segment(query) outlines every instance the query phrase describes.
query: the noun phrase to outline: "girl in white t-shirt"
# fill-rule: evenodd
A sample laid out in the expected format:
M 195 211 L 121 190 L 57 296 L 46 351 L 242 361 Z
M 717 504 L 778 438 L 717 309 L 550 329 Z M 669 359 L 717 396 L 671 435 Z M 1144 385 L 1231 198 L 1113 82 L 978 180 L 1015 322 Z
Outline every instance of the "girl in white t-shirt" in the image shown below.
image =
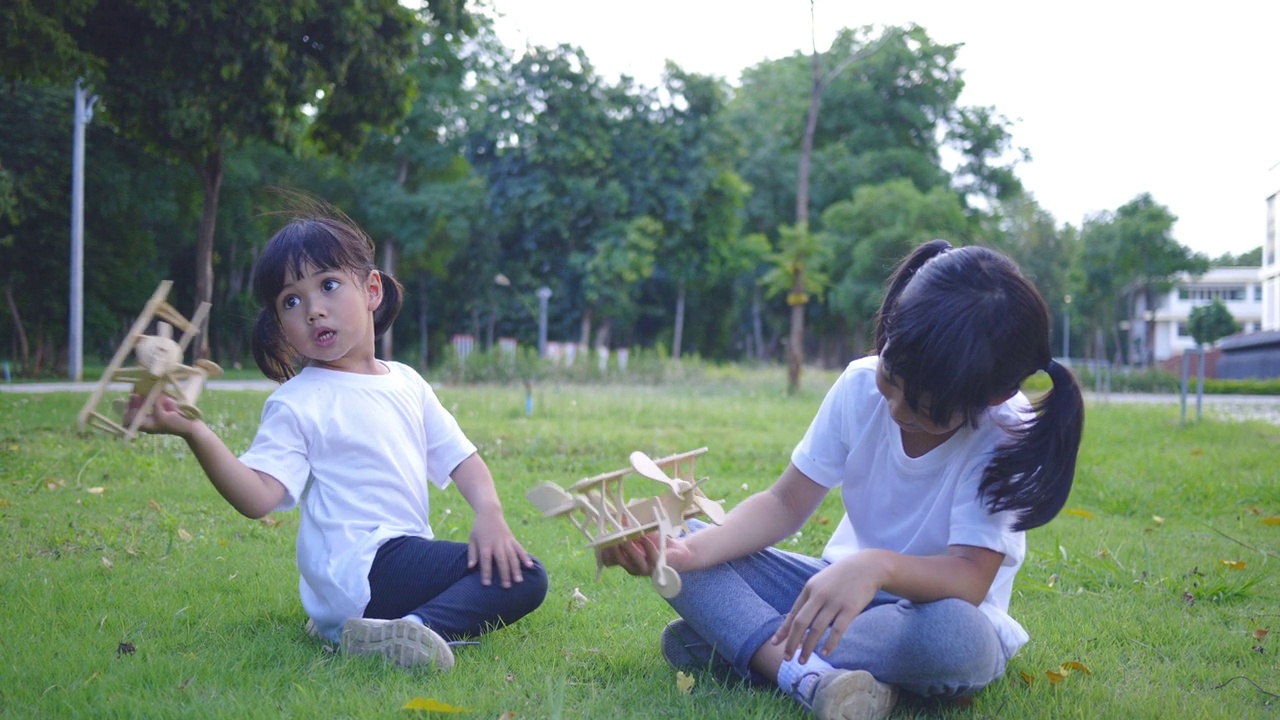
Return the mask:
M 1029 637 L 1008 612 L 1013 580 L 1025 556 L 1024 531 L 1047 523 L 1061 510 L 1070 491 L 1083 424 L 1083 403 L 1073 375 L 1051 358 L 1048 311 L 1039 293 L 1008 258 L 989 249 L 934 241 L 917 248 L 892 274 L 876 322 L 877 355 L 852 362 L 831 388 L 786 469 L 772 487 L 741 502 L 718 527 L 696 523 L 695 533 L 668 542 L 666 562 L 682 574 L 682 592 L 669 602 L 681 617 L 662 631 L 661 650 L 672 666 L 778 685 L 820 718 L 881 718 L 891 712 L 899 689 L 925 698 L 972 695 L 1002 675 L 1007 661 Z M 838 488 L 847 512 L 819 559 L 769 547 L 800 529 L 828 492 Z M 649 576 L 658 556 L 651 537 L 601 551 L 602 562 Z M 1018 390 L 1025 379 L 1043 369 L 1054 388 L 1032 405 Z
M 300 593 L 310 633 L 335 641 L 346 653 L 383 655 L 400 665 L 449 669 L 454 662 L 450 643 L 512 623 L 540 606 L 547 592 L 547 574 L 514 537 L 505 520 L 489 468 L 423 378 L 407 365 L 375 358 L 375 338 L 388 328 L 401 308 L 403 289 L 393 277 L 374 269 L 374 243 L 355 224 L 331 209 L 287 223 L 269 242 L 254 266 L 254 292 L 262 307 L 252 336 L 255 360 L 266 376 L 283 383 L 267 400 L 253 445 L 238 459 L 205 423 L 185 417 L 163 396 L 142 429 L 183 437 L 217 490 L 236 510 L 253 519 L 301 505 L 297 550 Z M 476 513 L 468 542 L 435 541 L 429 521 L 428 482 L 445 488 L 451 479 Z M 124 421 L 129 422 L 142 401 L 134 395 Z

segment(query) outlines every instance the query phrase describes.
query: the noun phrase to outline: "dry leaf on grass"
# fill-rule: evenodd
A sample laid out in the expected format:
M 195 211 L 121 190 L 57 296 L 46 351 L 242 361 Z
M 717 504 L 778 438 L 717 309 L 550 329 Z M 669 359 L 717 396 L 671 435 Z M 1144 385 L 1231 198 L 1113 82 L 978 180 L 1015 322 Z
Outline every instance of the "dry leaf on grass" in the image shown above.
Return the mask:
M 678 691 L 683 694 L 690 694 L 695 684 L 695 678 L 691 675 L 686 675 L 683 671 L 678 671 L 676 675 L 676 686 Z
M 430 712 L 447 713 L 467 713 L 472 712 L 467 709 L 447 704 L 431 698 L 425 698 L 415 697 L 403 706 L 402 709 L 407 710 L 418 710 Z

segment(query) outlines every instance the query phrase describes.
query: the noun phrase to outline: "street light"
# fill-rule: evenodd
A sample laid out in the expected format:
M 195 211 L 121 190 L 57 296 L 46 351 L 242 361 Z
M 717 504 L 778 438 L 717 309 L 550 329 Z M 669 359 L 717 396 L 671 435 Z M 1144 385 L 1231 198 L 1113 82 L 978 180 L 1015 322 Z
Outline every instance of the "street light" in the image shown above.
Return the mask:
M 538 327 L 538 334 L 537 339 L 538 355 L 540 358 L 545 357 L 545 353 L 547 338 L 547 323 L 548 301 L 552 294 L 550 288 L 546 286 L 542 286 L 535 292 L 539 302 Z
M 538 325 L 537 334 L 538 357 L 545 357 L 547 326 L 548 299 L 553 295 L 551 289 L 545 285 L 538 288 L 535 294 L 538 300 L 538 308 L 536 312 L 525 296 L 517 293 L 517 297 L 531 315 L 536 315 Z M 503 287 L 511 287 L 511 281 L 502 273 L 497 273 L 493 280 L 496 285 Z
M 70 304 L 68 362 L 69 380 L 78 381 L 82 378 L 83 337 L 83 205 L 85 126 L 92 118 L 92 109 L 99 96 L 87 97 L 87 91 L 81 86 L 81 79 L 77 79 L 75 85 L 71 216 Z

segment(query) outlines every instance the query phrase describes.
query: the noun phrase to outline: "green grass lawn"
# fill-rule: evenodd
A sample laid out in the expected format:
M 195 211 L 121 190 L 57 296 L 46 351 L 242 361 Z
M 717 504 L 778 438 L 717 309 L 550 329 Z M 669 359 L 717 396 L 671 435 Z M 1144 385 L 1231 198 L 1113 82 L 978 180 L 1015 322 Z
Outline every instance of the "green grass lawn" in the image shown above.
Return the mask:
M 671 387 L 538 386 L 534 414 L 526 417 L 523 387 L 436 387 L 495 473 L 510 522 L 520 539 L 550 570 L 551 586 L 545 606 L 519 623 L 458 651 L 455 671 L 441 675 L 397 670 L 374 658 L 340 656 L 305 637 L 294 562 L 296 511 L 253 522 L 236 514 L 213 490 L 181 440 L 146 436 L 127 446 L 102 433 L 78 437 L 73 424 L 85 394 L 0 395 L 0 717 L 450 717 L 401 708 L 417 697 L 467 709 L 477 718 L 800 718 L 800 708 L 778 694 L 720 685 L 705 677 L 684 695 L 657 650 L 657 635 L 673 613 L 645 581 L 611 569 L 597 582 L 593 557 L 568 522 L 544 520 L 523 498 L 525 489 L 546 479 L 563 484 L 623 466 L 632 449 L 659 455 L 708 446 L 697 467 L 709 494 L 731 507 L 778 476 L 834 376 L 811 371 L 800 395 L 784 396 L 782 373 L 728 370 Z M 894 717 L 993 718 L 1230 718 L 1276 716 L 1280 696 L 1280 638 L 1261 635 L 1280 624 L 1280 482 L 1280 428 L 1258 423 L 1179 423 L 1177 408 L 1111 404 L 1090 408 L 1075 488 L 1064 514 L 1029 535 L 1029 556 L 1018 581 L 1011 611 L 1032 636 L 1001 679 L 967 704 L 901 705 Z M 238 453 L 251 441 L 265 393 L 210 391 L 200 402 L 207 418 Z M 470 511 L 453 489 L 433 493 L 433 525 L 441 538 L 466 539 Z M 835 494 L 786 547 L 817 554 L 843 511 Z M 591 600 L 578 610 L 569 601 L 576 587 Z

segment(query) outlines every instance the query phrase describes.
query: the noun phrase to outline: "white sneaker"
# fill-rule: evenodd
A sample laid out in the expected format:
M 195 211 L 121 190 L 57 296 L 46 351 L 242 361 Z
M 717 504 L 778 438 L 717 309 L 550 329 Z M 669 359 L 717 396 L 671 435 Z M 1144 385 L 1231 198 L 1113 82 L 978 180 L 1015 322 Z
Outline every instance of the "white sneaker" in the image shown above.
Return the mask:
M 454 666 L 454 656 L 448 643 L 439 635 L 422 624 L 406 619 L 392 619 L 352 618 L 346 622 L 341 633 L 340 651 L 354 655 L 381 655 L 401 667 L 429 666 L 439 671 L 447 671 Z
M 814 693 L 812 708 L 814 717 L 820 720 L 883 720 L 891 713 L 896 703 L 898 691 L 895 686 L 879 682 L 869 673 L 863 670 L 833 670 L 822 673 Z

